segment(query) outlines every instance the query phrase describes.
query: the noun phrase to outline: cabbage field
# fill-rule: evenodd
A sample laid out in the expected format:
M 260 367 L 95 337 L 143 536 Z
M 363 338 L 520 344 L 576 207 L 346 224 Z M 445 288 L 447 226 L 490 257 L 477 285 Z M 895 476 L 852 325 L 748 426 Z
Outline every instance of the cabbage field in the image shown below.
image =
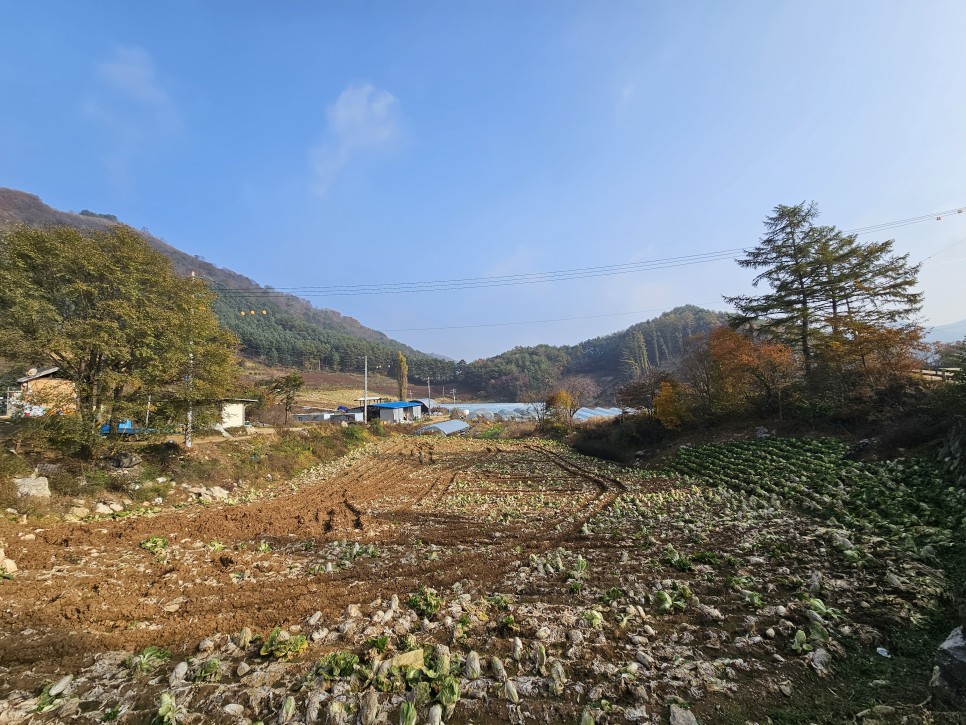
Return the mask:
M 369 444 L 339 461 L 257 491 L 238 484 L 227 498 L 73 521 L 0 520 L 0 546 L 19 568 L 0 582 L 0 722 L 269 725 L 331 723 L 582 723 L 907 723 L 958 722 L 927 701 L 934 648 L 949 632 L 951 596 L 961 577 L 966 501 L 931 462 L 899 457 L 891 461 L 857 461 L 862 449 L 834 440 L 756 438 L 681 448 L 654 470 L 627 468 L 581 456 L 548 441 L 493 441 L 394 437 Z

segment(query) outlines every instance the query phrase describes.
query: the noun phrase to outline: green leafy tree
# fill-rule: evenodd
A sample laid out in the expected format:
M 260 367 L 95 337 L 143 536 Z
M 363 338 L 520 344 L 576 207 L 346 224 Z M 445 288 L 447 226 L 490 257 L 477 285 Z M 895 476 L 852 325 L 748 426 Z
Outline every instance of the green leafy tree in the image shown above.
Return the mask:
M 90 456 L 97 438 L 96 423 L 104 419 L 113 421 L 143 410 L 145 396 L 152 395 L 155 401 L 173 398 L 211 399 L 225 395 L 234 383 L 234 336 L 220 328 L 211 308 L 213 295 L 200 280 L 175 276 L 169 260 L 146 244 L 132 229 L 119 225 L 107 231 L 82 230 L 65 226 L 38 228 L 19 226 L 0 234 L 0 355 L 21 365 L 49 364 L 59 367 L 63 375 L 73 383 L 79 421 L 78 446 L 82 453 Z
M 398 392 L 399 400 L 403 401 L 408 399 L 408 366 L 406 358 L 401 351 L 397 353 L 397 374 Z

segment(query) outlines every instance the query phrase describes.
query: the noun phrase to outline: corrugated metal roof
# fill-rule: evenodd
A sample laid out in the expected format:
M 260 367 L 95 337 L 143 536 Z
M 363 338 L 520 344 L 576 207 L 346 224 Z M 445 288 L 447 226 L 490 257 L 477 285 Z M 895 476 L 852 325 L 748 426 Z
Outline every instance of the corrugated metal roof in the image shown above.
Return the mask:
M 409 401 L 415 403 L 417 402 L 430 409 L 437 406 L 437 402 L 435 399 L 427 398 L 423 398 L 419 399 L 413 399 Z
M 32 375 L 28 375 L 17 379 L 17 383 L 23 383 L 45 377 L 59 371 L 60 367 L 51 367 L 35 373 Z
M 381 403 L 371 405 L 370 407 L 394 409 L 407 408 L 420 407 L 420 403 L 415 403 L 404 401 L 397 401 L 393 402 Z
M 462 432 L 470 428 L 469 424 L 460 420 L 447 420 L 420 428 L 416 433 L 423 434 L 435 432 L 440 432 L 446 435 Z

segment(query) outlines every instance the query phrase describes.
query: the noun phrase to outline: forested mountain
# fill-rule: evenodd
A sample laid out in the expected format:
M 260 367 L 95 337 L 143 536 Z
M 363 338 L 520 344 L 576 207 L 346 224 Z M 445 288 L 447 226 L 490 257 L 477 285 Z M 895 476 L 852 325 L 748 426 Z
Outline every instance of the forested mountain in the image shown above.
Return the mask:
M 243 355 L 274 365 L 328 369 L 340 371 L 362 371 L 363 355 L 369 355 L 369 366 L 391 372 L 399 349 L 408 357 L 410 376 L 416 379 L 452 377 L 454 363 L 418 351 L 333 310 L 316 308 L 305 300 L 264 287 L 246 277 L 179 250 L 142 228 L 138 232 L 148 243 L 171 259 L 176 272 L 187 276 L 192 271 L 207 281 L 218 294 L 216 309 L 221 324 L 240 336 Z M 94 229 L 105 229 L 119 223 L 114 215 L 84 210 L 77 214 L 58 210 L 47 205 L 36 195 L 0 187 L 0 228 L 20 224 L 35 226 L 57 224 Z
M 656 318 L 636 324 L 623 331 L 585 341 L 572 346 L 549 346 L 519 347 L 497 356 L 468 364 L 460 370 L 462 384 L 489 397 L 517 400 L 527 394 L 545 391 L 561 378 L 569 376 L 587 376 L 593 378 L 603 391 L 602 400 L 613 399 L 608 394 L 621 384 L 639 375 L 649 367 L 668 366 L 679 356 L 686 339 L 727 321 L 727 314 L 689 305 L 672 309 Z
M 271 365 L 350 372 L 361 372 L 363 356 L 368 354 L 370 367 L 394 376 L 399 350 L 406 356 L 410 381 L 423 382 L 428 375 L 435 382 L 458 385 L 464 393 L 491 399 L 518 400 L 530 395 L 543 395 L 562 378 L 569 376 L 591 376 L 602 391 L 601 402 L 612 402 L 615 388 L 648 368 L 671 364 L 688 338 L 725 321 L 725 314 L 691 306 L 679 307 L 651 320 L 635 324 L 626 330 L 573 345 L 520 347 L 488 359 L 455 362 L 418 351 L 333 310 L 316 308 L 306 300 L 265 287 L 244 276 L 177 249 L 143 229 L 138 232 L 150 244 L 171 259 L 177 272 L 186 276 L 193 270 L 218 293 L 215 308 L 220 323 L 240 337 L 243 354 Z M 79 213 L 63 212 L 44 204 L 38 196 L 0 187 L 0 228 L 22 223 L 30 225 L 64 224 L 83 228 L 104 229 L 120 223 L 114 215 L 83 210 Z

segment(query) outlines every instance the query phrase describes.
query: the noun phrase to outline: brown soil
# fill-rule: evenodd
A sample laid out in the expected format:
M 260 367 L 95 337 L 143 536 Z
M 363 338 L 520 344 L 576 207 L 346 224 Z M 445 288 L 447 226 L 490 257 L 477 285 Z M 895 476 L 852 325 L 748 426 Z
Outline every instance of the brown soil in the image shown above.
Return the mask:
M 660 476 L 643 479 L 539 443 L 395 438 L 381 442 L 373 453 L 276 489 L 277 496 L 245 503 L 197 504 L 148 516 L 48 524 L 0 522 L 0 545 L 21 571 L 0 583 L 0 723 L 4 698 L 38 692 L 44 684 L 108 661 L 108 652 L 134 652 L 152 644 L 172 651 L 172 663 L 195 654 L 200 640 L 250 629 L 264 634 L 279 626 L 299 631 L 316 610 L 334 631 L 351 605 L 362 605 L 364 620 L 396 594 L 402 601 L 421 584 L 437 589 L 450 601 L 463 591 L 476 602 L 493 593 L 508 593 L 526 647 L 540 639 L 537 626 L 550 626 L 547 653 L 564 661 L 572 684 L 562 698 L 549 697 L 546 689 L 512 707 L 497 695 L 473 702 L 473 722 L 577 721 L 584 706 L 593 706 L 600 722 L 625 722 L 623 715 L 608 716 L 599 684 L 619 682 L 604 693 L 625 708 L 643 702 L 666 718 L 666 697 L 678 693 L 690 699 L 702 722 L 743 722 L 787 701 L 778 684 L 786 683 L 800 698 L 827 686 L 790 648 L 787 629 L 775 640 L 753 635 L 779 623 L 779 615 L 756 616 L 727 576 L 752 579 L 771 603 L 788 602 L 788 617 L 805 623 L 805 607 L 796 600 L 811 571 L 826 566 L 832 604 L 847 612 L 863 648 L 872 652 L 890 626 L 903 627 L 920 605 L 912 593 L 880 590 L 881 573 L 848 573 L 814 533 L 815 523 L 791 513 L 749 511 L 736 518 L 730 501 Z M 665 590 L 687 580 L 706 608 L 656 616 L 627 605 L 648 600 L 632 593 L 662 580 Z M 511 633 L 496 626 L 506 612 L 492 611 L 453 651 L 474 650 L 507 658 Z M 666 544 L 685 553 L 711 549 L 736 561 L 683 573 L 667 563 Z M 355 559 L 329 573 L 321 570 L 339 541 L 378 546 L 378 556 Z M 171 667 L 138 694 L 139 711 L 121 722 L 145 722 Z M 652 648 L 655 674 L 638 680 L 624 673 L 639 647 Z M 346 637 L 311 645 L 302 672 L 337 642 L 360 653 L 364 640 Z M 579 552 L 589 562 L 585 590 L 575 593 L 566 580 Z M 605 629 L 589 628 L 580 618 L 593 606 L 606 614 Z M 583 627 L 588 646 L 567 645 L 567 632 Z M 204 722 L 229 722 L 216 704 L 201 717 Z M 168 546 L 154 553 L 141 546 L 152 537 L 166 537 Z M 929 572 L 909 564 L 905 575 L 922 578 Z M 707 618 L 708 604 L 721 610 L 723 622 Z M 607 591 L 619 591 L 617 602 L 600 605 Z M 533 670 L 520 665 L 516 677 L 533 680 Z M 244 682 L 221 684 L 237 696 Z M 644 513 L 627 516 L 627 505 L 641 505 Z M 442 611 L 430 632 L 443 632 Z M 858 602 L 873 602 L 867 615 Z M 191 708 L 205 705 L 196 693 Z M 876 552 L 883 561 L 897 553 Z

